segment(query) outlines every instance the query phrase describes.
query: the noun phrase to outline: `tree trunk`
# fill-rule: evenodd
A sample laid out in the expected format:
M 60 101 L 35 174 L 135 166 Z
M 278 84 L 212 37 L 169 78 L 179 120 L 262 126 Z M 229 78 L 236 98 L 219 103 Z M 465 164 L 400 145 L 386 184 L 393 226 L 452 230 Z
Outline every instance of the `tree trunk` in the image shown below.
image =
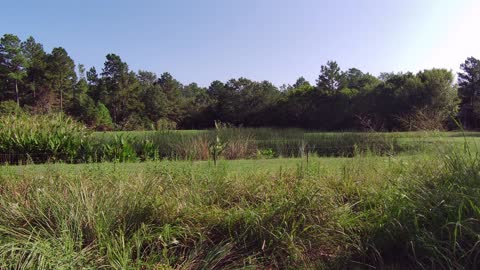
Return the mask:
M 17 106 L 20 107 L 19 98 L 19 96 L 18 83 L 16 79 L 15 82 L 16 96 Z
M 63 111 L 63 90 L 60 90 L 60 101 L 61 105 L 60 103 L 61 111 L 62 113 Z

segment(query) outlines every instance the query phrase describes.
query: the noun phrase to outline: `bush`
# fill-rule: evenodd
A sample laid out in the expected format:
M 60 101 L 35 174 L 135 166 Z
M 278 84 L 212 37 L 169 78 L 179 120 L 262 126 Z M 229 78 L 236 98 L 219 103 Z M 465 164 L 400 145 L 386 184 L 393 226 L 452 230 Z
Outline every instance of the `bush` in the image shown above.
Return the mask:
M 167 118 L 160 118 L 156 123 L 156 129 L 160 131 L 165 130 L 176 130 L 177 128 L 177 123 Z
M 0 102 L 0 115 L 11 115 L 22 114 L 24 111 L 19 107 L 15 101 L 2 101 L 4 102 Z
M 121 130 L 141 130 L 150 129 L 151 125 L 150 120 L 144 116 L 141 115 L 137 113 L 131 113 L 125 120 L 122 124 Z
M 113 122 L 110 113 L 108 109 L 103 103 L 99 102 L 97 105 L 96 113 L 95 118 L 95 124 L 98 130 L 111 130 L 113 127 Z

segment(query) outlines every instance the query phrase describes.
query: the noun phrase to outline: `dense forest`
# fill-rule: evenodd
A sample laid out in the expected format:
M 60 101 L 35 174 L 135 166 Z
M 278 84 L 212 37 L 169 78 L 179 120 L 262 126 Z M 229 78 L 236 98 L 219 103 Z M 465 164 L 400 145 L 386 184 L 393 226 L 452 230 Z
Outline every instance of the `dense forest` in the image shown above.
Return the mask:
M 246 78 L 232 79 L 226 82 L 214 81 L 207 87 L 201 87 L 195 83 L 184 85 L 167 72 L 158 76 L 152 72 L 141 70 L 137 72 L 130 70 L 127 64 L 116 54 L 107 54 L 103 69 L 98 71 L 93 67 L 86 69 L 82 64 L 76 64 L 64 48 L 58 47 L 48 53 L 33 37 L 22 40 L 11 34 L 5 34 L 0 41 L 0 114 L 24 112 L 35 114 L 63 112 L 95 129 L 104 130 L 171 129 L 199 129 L 212 127 L 217 120 L 236 126 L 295 127 L 322 130 L 408 130 L 456 128 L 460 122 L 465 128 L 474 129 L 480 126 L 480 60 L 470 57 L 461 66 L 462 72 L 458 74 L 458 83 L 453 72 L 445 69 L 433 69 L 412 73 L 383 73 L 377 77 L 355 68 L 343 70 L 333 60 L 321 66 L 318 78 L 314 85 L 301 77 L 292 85 L 278 87 L 267 81 L 253 81 Z

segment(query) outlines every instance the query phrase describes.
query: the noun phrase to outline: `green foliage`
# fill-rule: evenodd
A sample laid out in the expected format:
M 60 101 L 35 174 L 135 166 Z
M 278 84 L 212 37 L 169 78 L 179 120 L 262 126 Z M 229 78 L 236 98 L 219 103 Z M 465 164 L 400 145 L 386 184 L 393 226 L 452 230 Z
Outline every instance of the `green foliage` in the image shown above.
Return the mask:
M 215 136 L 213 141 L 209 143 L 209 148 L 210 152 L 213 157 L 214 162 L 215 166 L 220 155 L 225 149 L 226 143 L 222 142 L 218 133 L 221 129 L 224 129 L 223 123 L 215 121 Z
M 130 137 L 135 150 L 138 154 L 142 152 L 142 142 L 146 140 L 151 142 L 158 148 L 159 158 L 176 159 L 195 159 L 204 160 L 213 157 L 209 146 L 216 145 L 216 135 L 224 146 L 219 158 L 230 159 L 244 159 L 255 158 L 257 150 L 273 149 L 275 156 L 288 157 L 300 157 L 308 153 L 320 156 L 326 156 L 349 157 L 358 154 L 373 153 L 377 155 L 407 154 L 444 147 L 448 145 L 462 145 L 461 141 L 457 140 L 458 133 L 432 133 L 428 132 L 406 133 L 373 133 L 345 132 L 341 133 L 309 132 L 298 129 L 239 128 L 222 128 L 218 130 L 167 131 L 117 132 L 94 133 L 92 140 L 99 144 L 108 144 L 112 142 L 116 134 L 124 134 Z
M 226 144 L 222 142 L 218 136 L 216 136 L 213 142 L 211 142 L 209 146 L 210 152 L 213 157 L 214 163 L 216 164 L 219 157 L 224 150 L 226 145 Z
M 74 62 L 70 57 L 67 52 L 64 48 L 59 47 L 53 49 L 51 53 L 47 55 L 46 77 L 49 81 L 51 85 L 48 85 L 58 93 L 54 93 L 59 99 L 57 104 L 59 105 L 58 108 L 63 112 L 66 93 L 71 94 L 70 92 L 73 88 L 77 79 L 75 71 L 75 66 Z
M 135 161 L 137 160 L 137 156 L 134 148 L 133 148 L 131 140 L 127 137 L 119 135 L 121 136 L 114 136 L 114 140 L 108 144 L 104 144 L 101 155 L 102 159 L 107 161 L 126 162 Z M 145 149 L 150 151 L 150 147 L 146 146 Z M 150 154 L 149 152 L 145 154 Z
M 176 123 L 176 129 L 199 129 L 212 128 L 215 120 L 226 122 L 238 127 L 279 127 L 302 128 L 326 131 L 364 130 L 387 131 L 409 130 L 412 125 L 403 120 L 418 118 L 419 112 L 437 116 L 426 124 L 416 125 L 425 128 L 455 128 L 453 118 L 459 116 L 462 123 L 469 128 L 480 126 L 479 109 L 477 97 L 479 76 L 478 59 L 469 57 L 461 67 L 462 71 L 459 75 L 458 99 L 452 72 L 444 69 L 431 69 L 415 73 L 383 73 L 377 78 L 356 68 L 342 70 L 334 60 L 322 65 L 315 87 L 301 77 L 292 85 L 284 85 L 279 88 L 267 81 L 255 81 L 245 78 L 231 79 L 225 82 L 213 81 L 207 89 L 195 83 L 183 85 L 168 72 L 158 75 L 148 71 L 132 72 L 119 55 L 108 53 L 101 73 L 97 73 L 94 67 L 85 72 L 83 65 L 76 76 L 74 62 L 63 47 L 55 48 L 48 54 L 43 50 L 43 46 L 31 37 L 22 42 L 16 35 L 5 34 L 0 43 L 0 101 L 15 100 L 17 104 L 34 113 L 47 113 L 60 110 L 91 127 L 100 129 L 137 130 L 153 129 L 158 121 L 168 119 Z M 103 108 L 95 108 L 100 103 L 106 107 L 111 117 L 111 124 Z
M 266 148 L 268 149 L 259 150 L 259 156 L 262 158 L 266 158 L 268 159 L 275 158 L 276 155 L 272 148 Z
M 317 86 L 318 90 L 327 93 L 331 93 L 339 89 L 342 85 L 344 77 L 338 65 L 335 61 L 328 61 L 326 65 L 321 65 L 321 72 L 317 81 Z
M 151 141 L 147 139 L 142 142 L 142 150 L 140 155 L 140 159 L 143 161 L 154 160 L 158 160 L 159 158 L 159 150 L 152 141 Z
M 6 79 L 7 84 L 10 84 L 14 90 L 15 96 L 14 96 L 18 106 L 20 106 L 20 102 L 19 100 L 20 96 L 19 89 L 19 85 L 27 74 L 26 70 L 28 63 L 22 50 L 22 45 L 20 40 L 17 36 L 10 34 L 5 34 L 0 40 L 0 73 L 2 73 L 4 80 Z
M 478 114 L 478 94 L 480 90 L 480 60 L 473 57 L 469 57 L 460 67 L 463 72 L 458 74 L 458 82 L 459 86 L 458 93 L 461 100 L 461 105 L 460 118 L 464 125 L 469 128 L 475 128 L 480 126 L 480 118 Z
M 121 126 L 129 127 L 129 121 L 136 117 L 131 115 L 144 109 L 144 104 L 141 103 L 139 98 L 141 89 L 135 73 L 129 71 L 128 65 L 116 54 L 108 54 L 101 74 L 102 78 L 96 79 L 92 78 L 96 84 L 92 87 L 99 99 L 109 110 L 114 124 Z M 90 73 L 90 77 L 94 76 Z
M 155 128 L 157 129 L 155 130 L 161 131 L 176 130 L 177 128 L 177 124 L 173 121 L 167 118 L 159 118 L 161 119 L 157 120 Z
M 84 126 L 76 122 L 69 117 L 61 114 L 44 116 L 38 115 L 32 115 L 18 114 L 0 116 L 0 152 L 3 153 L 13 154 L 15 159 L 24 159 L 28 157 L 35 161 L 43 162 L 48 159 L 69 161 L 75 159 L 88 135 L 87 131 Z
M 12 101 L 4 101 L 0 102 L 0 115 L 13 115 L 22 114 L 23 112 L 22 108 L 18 106 L 16 102 Z
M 172 120 L 175 122 L 179 122 L 183 117 L 183 108 L 181 102 L 181 91 L 182 85 L 178 81 L 174 79 L 172 75 L 167 72 L 161 74 L 159 80 L 158 78 L 157 84 L 160 88 L 164 96 L 163 104 L 165 112 L 162 116 Z
M 103 103 L 99 102 L 97 105 L 95 117 L 95 121 L 94 122 L 97 127 L 98 128 L 104 130 L 108 130 L 113 128 L 113 124 L 112 119 L 110 115 L 110 113 L 108 109 Z
M 81 143 L 70 149 L 63 149 L 70 146 L 61 142 L 54 152 L 37 149 L 35 141 L 24 142 L 24 150 L 14 144 L 14 133 L 9 134 L 0 144 L 4 152 L 10 153 L 24 161 L 30 156 L 35 156 L 35 162 L 43 162 L 49 159 L 67 162 L 96 162 L 104 160 L 132 161 L 137 157 L 143 160 L 172 159 L 205 160 L 212 158 L 218 159 L 247 159 L 256 158 L 258 152 L 273 150 L 274 157 L 303 157 L 306 153 L 322 156 L 350 157 L 359 154 L 372 153 L 378 155 L 390 155 L 402 153 L 416 153 L 420 151 L 452 145 L 462 145 L 455 137 L 455 133 L 443 133 L 439 135 L 427 133 L 330 133 L 308 132 L 298 129 L 236 128 L 228 128 L 220 124 L 219 129 L 206 131 L 173 131 L 104 132 L 87 135 L 85 128 L 81 127 L 78 136 L 82 137 Z M 35 126 L 35 132 L 43 134 L 47 138 L 52 129 L 46 124 L 38 125 L 47 122 L 56 116 L 48 116 L 35 115 L 31 117 L 20 115 L 11 115 L 11 119 L 18 119 L 23 126 Z M 15 133 L 22 134 L 29 134 L 34 131 L 22 130 L 22 126 L 14 125 L 15 121 L 7 121 L 10 126 L 15 127 Z M 69 155 L 59 154 L 72 151 Z M 127 153 L 125 157 L 120 153 L 124 151 Z M 69 129 L 73 136 L 74 129 Z
M 152 123 L 149 122 L 148 118 L 145 117 L 135 112 L 130 114 L 129 114 L 122 124 L 121 130 L 142 130 L 149 129 L 152 127 Z

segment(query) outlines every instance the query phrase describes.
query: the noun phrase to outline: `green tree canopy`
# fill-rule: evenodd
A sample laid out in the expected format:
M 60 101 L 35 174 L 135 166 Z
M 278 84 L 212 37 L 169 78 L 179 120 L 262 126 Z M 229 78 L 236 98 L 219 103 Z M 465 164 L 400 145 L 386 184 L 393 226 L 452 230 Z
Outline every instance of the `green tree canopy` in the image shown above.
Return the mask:
M 13 82 L 14 91 L 16 100 L 18 106 L 20 106 L 20 100 L 19 85 L 27 74 L 26 70 L 28 62 L 23 52 L 22 47 L 21 40 L 17 36 L 10 34 L 5 34 L 0 40 L 0 73 L 6 80 L 6 84 L 8 88 L 9 82 Z
M 335 92 L 335 91 L 340 89 L 342 85 L 344 77 L 342 72 L 338 64 L 334 61 L 328 61 L 326 65 L 322 65 L 320 74 L 317 80 L 317 87 L 319 91 L 329 93 Z
M 58 47 L 53 49 L 51 53 L 47 55 L 47 65 L 46 76 L 49 80 L 51 89 L 56 93 L 58 93 L 59 99 L 59 103 L 60 111 L 63 111 L 64 107 L 64 103 L 65 93 L 71 94 L 77 78 L 75 70 L 75 65 L 73 60 L 69 56 L 65 49 L 60 47 Z

